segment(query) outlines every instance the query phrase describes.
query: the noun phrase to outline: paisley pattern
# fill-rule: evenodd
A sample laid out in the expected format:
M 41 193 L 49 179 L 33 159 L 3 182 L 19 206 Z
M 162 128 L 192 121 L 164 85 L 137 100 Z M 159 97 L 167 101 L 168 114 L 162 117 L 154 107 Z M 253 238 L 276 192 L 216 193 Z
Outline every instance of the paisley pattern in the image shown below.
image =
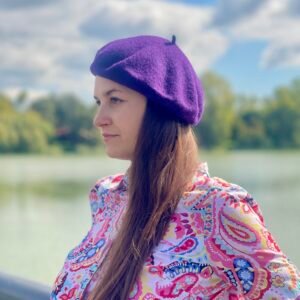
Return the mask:
M 257 203 L 249 193 L 241 187 L 217 177 L 209 177 L 207 162 L 201 162 L 198 167 L 189 190 L 182 197 L 169 223 L 165 235 L 144 264 L 143 268 L 129 296 L 130 300 L 180 299 L 184 300 L 231 299 L 300 299 L 300 277 L 297 269 L 282 252 L 273 237 L 264 224 L 263 216 Z M 64 264 L 53 285 L 50 300 L 65 300 L 69 299 L 84 300 L 101 276 L 103 271 L 103 262 L 114 238 L 120 227 L 128 199 L 128 177 L 126 173 L 104 177 L 97 181 L 89 195 L 92 221 L 91 228 L 81 242 L 67 254 Z

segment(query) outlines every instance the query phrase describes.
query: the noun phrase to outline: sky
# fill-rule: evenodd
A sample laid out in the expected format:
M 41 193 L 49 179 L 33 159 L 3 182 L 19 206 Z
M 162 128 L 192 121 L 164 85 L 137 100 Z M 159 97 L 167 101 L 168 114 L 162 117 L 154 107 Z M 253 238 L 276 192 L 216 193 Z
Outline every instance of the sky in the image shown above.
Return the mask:
M 157 35 L 171 40 L 172 35 L 176 34 L 176 43 L 188 57 L 200 78 L 206 71 L 213 70 L 228 80 L 234 92 L 262 97 L 270 96 L 277 86 L 287 85 L 294 79 L 300 76 L 300 0 L 197 0 L 43 0 L 0 0 L 0 35 L 1 39 L 0 56 L 0 90 L 14 98 L 22 89 L 27 91 L 29 97 L 33 99 L 44 94 L 70 92 L 75 94 L 88 103 L 93 101 L 94 77 L 89 71 L 89 67 L 98 49 L 114 39 L 144 34 Z

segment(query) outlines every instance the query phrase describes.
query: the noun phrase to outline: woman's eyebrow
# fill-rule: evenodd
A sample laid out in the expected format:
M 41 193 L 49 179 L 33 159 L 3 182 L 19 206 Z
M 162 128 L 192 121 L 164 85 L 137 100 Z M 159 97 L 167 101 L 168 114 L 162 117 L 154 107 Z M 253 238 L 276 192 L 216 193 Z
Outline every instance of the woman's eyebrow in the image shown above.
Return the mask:
M 116 92 L 122 92 L 122 91 L 114 88 L 109 90 L 104 94 L 107 96 L 109 96 L 111 93 Z M 100 101 L 97 96 L 94 95 L 94 99 Z

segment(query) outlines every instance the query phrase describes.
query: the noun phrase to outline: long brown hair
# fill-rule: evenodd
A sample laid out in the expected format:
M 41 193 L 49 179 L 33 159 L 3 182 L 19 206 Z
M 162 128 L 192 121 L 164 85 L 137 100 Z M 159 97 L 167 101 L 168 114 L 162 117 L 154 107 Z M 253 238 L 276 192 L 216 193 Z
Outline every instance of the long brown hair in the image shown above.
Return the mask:
M 128 206 L 119 232 L 112 245 L 108 255 L 109 259 L 102 278 L 98 282 L 88 298 L 90 300 L 127 300 L 137 277 L 142 269 L 144 263 L 150 255 L 152 250 L 162 238 L 172 215 L 181 197 L 191 181 L 198 163 L 198 153 L 197 140 L 191 126 L 179 123 L 164 116 L 147 100 L 147 107 L 136 144 L 134 156 L 130 167 L 129 178 L 129 193 Z

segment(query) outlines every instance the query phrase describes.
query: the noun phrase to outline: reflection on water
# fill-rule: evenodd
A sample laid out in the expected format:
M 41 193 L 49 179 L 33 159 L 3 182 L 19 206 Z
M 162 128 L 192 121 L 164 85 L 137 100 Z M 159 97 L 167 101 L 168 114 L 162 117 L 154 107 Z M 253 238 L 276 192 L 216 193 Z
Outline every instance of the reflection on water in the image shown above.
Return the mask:
M 129 165 L 128 161 L 115 160 L 104 157 L 93 157 L 72 155 L 60 157 L 26 156 L 0 156 L 0 229 L 1 245 L 0 270 L 46 283 L 50 285 L 54 280 L 69 250 L 80 242 L 91 225 L 91 216 L 88 198 L 88 194 L 97 179 L 109 174 L 123 173 Z M 299 152 L 258 152 L 245 151 L 226 153 L 203 153 L 202 160 L 208 162 L 210 176 L 217 176 L 240 185 L 247 189 L 259 203 L 263 212 L 266 224 L 285 253 L 300 267 L 299 243 L 296 237 L 300 222 L 300 204 L 299 200 L 300 188 L 300 157 Z

